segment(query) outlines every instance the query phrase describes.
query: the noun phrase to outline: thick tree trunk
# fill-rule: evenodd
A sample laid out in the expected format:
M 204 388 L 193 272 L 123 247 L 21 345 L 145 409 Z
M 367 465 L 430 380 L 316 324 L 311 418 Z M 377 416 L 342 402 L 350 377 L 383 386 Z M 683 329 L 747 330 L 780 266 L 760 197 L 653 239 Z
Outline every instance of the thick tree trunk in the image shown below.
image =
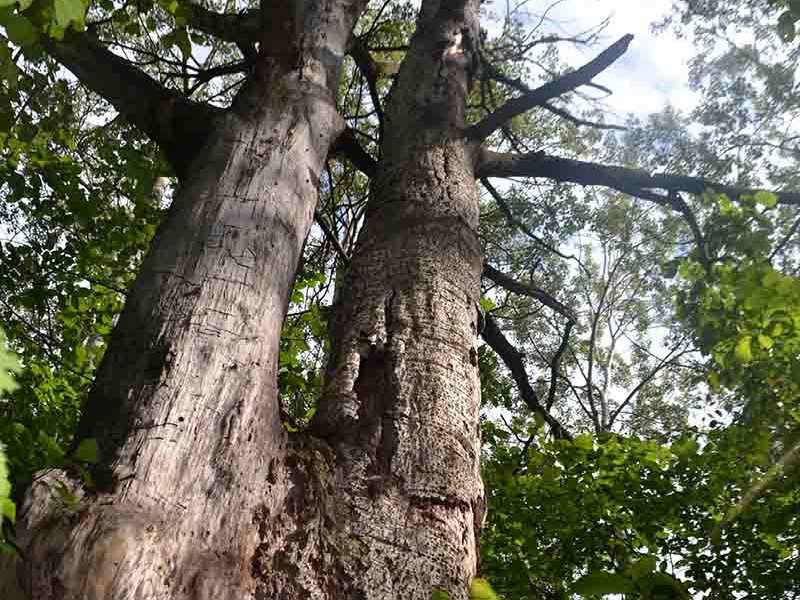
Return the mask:
M 35 483 L 20 513 L 18 542 L 27 554 L 22 582 L 35 600 L 226 599 L 253 597 L 256 589 L 252 560 L 261 544 L 271 545 L 275 535 L 268 523 L 283 511 L 289 485 L 285 463 L 287 439 L 279 419 L 276 380 L 279 335 L 298 261 L 313 218 L 320 172 L 330 146 L 343 127 L 334 105 L 341 64 L 350 31 L 364 3 L 360 0 L 321 0 L 300 4 L 286 2 L 284 12 L 271 5 L 256 72 L 240 94 L 233 109 L 219 116 L 205 144 L 182 173 L 182 186 L 143 266 L 97 376 L 78 436 L 98 438 L 103 459 L 97 474 L 98 489 L 86 492 L 67 480 L 79 504 L 60 508 L 50 492 L 63 475 L 55 472 Z
M 479 384 L 477 363 L 478 309 L 482 260 L 476 230 L 479 216 L 474 176 L 474 151 L 464 137 L 464 114 L 478 31 L 477 2 L 424 2 L 416 34 L 389 99 L 382 157 L 372 182 L 370 205 L 345 287 L 335 311 L 334 336 L 325 393 L 313 429 L 331 444 L 336 456 L 328 514 L 346 537 L 348 585 L 329 597 L 429 600 L 433 588 L 443 588 L 455 598 L 464 598 L 477 565 L 477 537 L 484 514 L 483 491 L 479 474 Z
M 98 491 L 86 492 L 61 474 L 50 474 L 30 490 L 20 520 L 20 542 L 27 554 L 23 580 L 36 600 L 311 598 L 315 599 L 428 600 L 435 587 L 463 600 L 477 568 L 477 537 L 485 510 L 479 468 L 478 298 L 482 261 L 477 235 L 478 207 L 474 178 L 475 146 L 463 135 L 466 98 L 476 61 L 478 37 L 478 0 L 425 0 L 410 50 L 389 100 L 381 163 L 373 180 L 368 214 L 335 316 L 326 389 L 311 432 L 287 436 L 280 423 L 276 387 L 277 346 L 295 268 L 313 216 L 319 172 L 330 145 L 341 126 L 332 104 L 342 52 L 359 3 L 331 0 L 302 21 L 308 28 L 290 48 L 264 38 L 265 59 L 232 110 L 221 117 L 204 149 L 188 166 L 181 190 L 143 268 L 102 365 L 80 431 L 80 437 L 97 437 L 104 455 Z M 60 480 L 81 500 L 75 508 L 58 508 L 49 489 Z M 323 40 L 320 47 L 305 48 L 308 39 Z M 271 15 L 271 23 L 284 23 L 286 15 Z

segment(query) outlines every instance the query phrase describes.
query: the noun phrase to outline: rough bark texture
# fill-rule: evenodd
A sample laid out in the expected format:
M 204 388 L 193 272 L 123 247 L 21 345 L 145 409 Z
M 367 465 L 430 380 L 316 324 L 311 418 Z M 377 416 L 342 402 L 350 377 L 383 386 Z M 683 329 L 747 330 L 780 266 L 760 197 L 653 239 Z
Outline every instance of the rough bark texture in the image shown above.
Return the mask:
M 349 553 L 341 556 L 351 591 L 343 588 L 337 597 L 429 600 L 433 588 L 443 588 L 456 598 L 464 598 L 477 565 L 477 534 L 483 518 L 483 492 L 479 474 L 479 386 L 477 362 L 478 304 L 482 263 L 477 235 L 478 205 L 473 174 L 474 155 L 463 135 L 465 101 L 474 62 L 473 43 L 477 38 L 477 2 L 424 2 L 416 33 L 388 103 L 382 158 L 372 181 L 370 206 L 346 284 L 335 313 L 333 352 L 329 364 L 326 390 L 313 427 L 333 447 L 337 462 L 330 479 L 332 486 L 329 515 L 350 542 Z
M 21 578 L 35 600 L 212 599 L 252 598 L 257 593 L 253 557 L 262 545 L 271 543 L 274 533 L 261 525 L 283 510 L 289 488 L 286 435 L 278 418 L 276 371 L 279 335 L 299 257 L 313 218 L 320 170 L 331 144 L 343 126 L 334 105 L 342 59 L 350 31 L 364 3 L 360 0 L 320 0 L 303 3 L 272 2 L 256 71 L 231 110 L 220 116 L 205 144 L 185 170 L 180 191 L 142 269 L 101 366 L 78 435 L 98 438 L 103 458 L 96 492 L 86 493 L 70 483 L 81 502 L 74 509 L 60 510 L 44 486 L 64 477 L 53 473 L 30 490 L 20 515 L 18 540 L 28 556 Z

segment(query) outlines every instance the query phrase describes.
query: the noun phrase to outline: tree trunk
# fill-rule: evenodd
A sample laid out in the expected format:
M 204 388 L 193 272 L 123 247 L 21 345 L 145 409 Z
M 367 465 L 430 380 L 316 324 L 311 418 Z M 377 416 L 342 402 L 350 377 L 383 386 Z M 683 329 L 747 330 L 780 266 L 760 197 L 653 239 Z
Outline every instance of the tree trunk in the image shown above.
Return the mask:
M 477 235 L 478 205 L 473 174 L 477 151 L 464 135 L 466 98 L 478 51 L 478 0 L 425 0 L 411 46 L 388 103 L 382 157 L 372 182 L 369 211 L 334 319 L 332 348 L 325 391 L 311 431 L 289 436 L 281 427 L 276 389 L 277 345 L 298 260 L 313 217 L 320 169 L 341 124 L 333 103 L 344 47 L 361 2 L 317 2 L 299 22 L 289 46 L 264 37 L 258 69 L 232 110 L 220 116 L 203 150 L 188 165 L 181 189 L 143 267 L 98 374 L 78 436 L 98 438 L 103 457 L 96 490 L 86 491 L 59 472 L 45 477 L 30 490 L 21 512 L 19 542 L 26 552 L 23 580 L 33 598 L 74 600 L 283 598 L 300 599 L 428 600 L 435 587 L 463 600 L 477 565 L 477 537 L 485 510 L 479 472 L 479 384 L 477 362 L 481 253 Z M 60 480 L 81 501 L 74 507 L 57 506 L 49 489 Z M 271 15 L 276 24 L 288 15 Z
M 371 183 L 371 197 L 364 226 L 335 315 L 332 350 L 322 402 L 314 420 L 313 431 L 331 444 L 336 460 L 331 476 L 330 515 L 343 534 L 356 542 L 349 551 L 351 585 L 361 596 L 341 587 L 339 593 L 321 597 L 429 600 L 433 588 L 444 588 L 455 598 L 464 598 L 477 564 L 477 538 L 484 514 L 483 491 L 479 473 L 479 388 L 477 353 L 482 256 L 476 232 L 479 214 L 474 175 L 475 152 L 464 136 L 464 114 L 478 32 L 478 2 L 425 2 L 411 46 L 389 98 L 381 159 Z
M 181 188 L 141 270 L 98 373 L 77 436 L 98 438 L 102 458 L 94 491 L 85 491 L 58 472 L 38 480 L 28 493 L 18 523 L 18 542 L 27 555 L 21 579 L 35 600 L 220 599 L 253 597 L 256 590 L 252 559 L 259 547 L 276 539 L 269 522 L 282 512 L 290 485 L 286 468 L 287 440 L 279 418 L 276 378 L 280 331 L 299 258 L 313 218 L 322 164 L 343 123 L 334 106 L 341 64 L 352 27 L 365 2 L 359 0 L 319 0 L 281 14 L 272 8 L 256 71 L 238 97 L 234 108 L 219 116 L 203 147 L 183 171 Z M 50 492 L 57 481 L 64 481 L 79 504 L 60 508 Z

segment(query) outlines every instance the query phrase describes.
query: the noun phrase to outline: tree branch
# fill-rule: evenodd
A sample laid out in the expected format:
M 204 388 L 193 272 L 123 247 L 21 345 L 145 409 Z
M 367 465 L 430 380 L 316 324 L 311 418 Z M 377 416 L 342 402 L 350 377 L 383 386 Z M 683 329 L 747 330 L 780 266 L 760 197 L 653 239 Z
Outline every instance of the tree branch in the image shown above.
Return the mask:
M 325 237 L 333 246 L 342 261 L 347 266 L 351 260 L 343 248 L 338 238 L 333 230 L 330 226 L 322 213 L 318 209 L 315 213 L 315 220 L 323 232 Z
M 563 109 L 557 107 L 550 103 L 543 103 L 542 107 L 552 113 L 570 122 L 577 127 L 585 126 L 597 129 L 610 130 L 626 131 L 629 129 L 623 125 L 609 124 L 586 120 L 576 116 Z
M 162 148 L 180 177 L 213 125 L 214 117 L 222 111 L 208 105 L 193 102 L 177 92 L 166 88 L 123 58 L 113 53 L 90 35 L 69 30 L 60 42 L 46 36 L 41 36 L 41 42 L 47 52 L 69 70 L 85 85 L 109 101 L 126 119 L 145 133 Z
M 363 44 L 359 38 L 353 36 L 348 47 L 348 54 L 352 57 L 361 73 L 367 81 L 370 97 L 378 120 L 379 134 L 381 140 L 383 136 L 384 120 L 382 107 L 377 87 L 377 81 L 382 72 L 368 48 Z
M 509 291 L 534 298 L 543 304 L 551 308 L 572 322 L 576 319 L 570 309 L 546 292 L 534 286 L 524 284 L 501 272 L 493 267 L 489 264 L 485 262 L 483 275 Z
M 548 412 L 552 407 L 555 401 L 555 396 L 557 389 L 557 383 L 560 365 L 563 355 L 567 349 L 570 335 L 572 329 L 576 321 L 570 320 L 567 324 L 560 344 L 550 363 L 551 371 L 551 377 L 549 386 L 547 403 L 545 408 Z
M 346 157 L 359 170 L 369 177 L 374 176 L 377 168 L 377 161 L 361 146 L 356 137 L 353 129 L 346 127 L 335 141 L 331 149 L 332 154 Z
M 528 93 L 508 101 L 494 112 L 486 116 L 483 120 L 467 129 L 467 135 L 471 138 L 478 141 L 484 140 L 492 133 L 514 117 L 527 111 L 536 106 L 540 106 L 552 99 L 588 83 L 597 75 L 606 69 L 625 53 L 633 37 L 629 34 L 620 39 L 587 64 L 572 72 L 566 74 L 557 79 L 532 90 Z
M 508 340 L 498 326 L 496 322 L 490 315 L 486 315 L 485 326 L 481 335 L 487 343 L 502 359 L 511 373 L 523 400 L 531 411 L 541 415 L 550 428 L 556 438 L 571 440 L 572 436 L 546 409 L 541 403 L 535 391 L 530 384 L 527 373 L 525 369 L 522 355 Z
M 710 189 L 725 194 L 733 199 L 756 193 L 759 189 L 721 184 L 704 178 L 665 173 L 651 173 L 645 170 L 614 166 L 551 156 L 543 152 L 523 154 L 497 153 L 484 150 L 476 168 L 476 177 L 540 177 L 562 182 L 576 183 L 586 186 L 604 186 L 666 206 L 678 212 L 682 212 L 679 202 L 672 194 L 676 192 L 685 192 L 699 195 Z M 800 205 L 800 192 L 787 192 L 777 191 L 778 202 L 789 205 Z M 667 193 L 657 191 L 666 189 Z
M 612 413 L 610 416 L 608 425 L 609 429 L 614 423 L 621 412 L 648 383 L 663 369 L 674 364 L 674 362 L 682 356 L 691 352 L 688 350 L 675 354 L 680 345 L 676 345 L 653 369 L 639 381 L 637 385 L 628 393 L 626 397 Z
M 481 178 L 481 183 L 487 190 L 494 199 L 503 213 L 509 225 L 517 228 L 539 245 L 545 249 L 558 256 L 567 260 L 576 258 L 574 256 L 563 253 L 532 232 L 526 225 L 514 216 L 509 206 L 498 191 L 485 178 Z
M 629 128 L 621 125 L 608 124 L 586 120 L 575 116 L 575 115 L 548 102 L 543 102 L 541 107 L 554 114 L 572 123 L 577 127 L 584 126 L 600 129 L 615 130 L 625 131 Z M 512 78 L 507 76 L 494 66 L 488 63 L 484 63 L 483 67 L 487 72 L 487 77 L 517 90 L 525 94 L 531 93 L 531 89 L 520 80 Z
M 191 4 L 191 13 L 188 19 L 189 26 L 222 40 L 246 46 L 258 41 L 258 36 L 261 29 L 261 21 L 260 10 L 249 10 L 240 14 L 218 13 L 196 4 Z

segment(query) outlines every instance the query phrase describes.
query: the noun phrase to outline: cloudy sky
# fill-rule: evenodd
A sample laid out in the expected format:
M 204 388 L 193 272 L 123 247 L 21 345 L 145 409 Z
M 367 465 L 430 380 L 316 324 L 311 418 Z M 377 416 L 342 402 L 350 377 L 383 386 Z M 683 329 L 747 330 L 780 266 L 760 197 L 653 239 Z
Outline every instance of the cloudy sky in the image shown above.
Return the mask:
M 543 27 L 549 33 L 572 35 L 596 26 L 609 17 L 610 21 L 597 47 L 577 47 L 565 44 L 561 48 L 561 55 L 566 62 L 576 67 L 592 59 L 603 48 L 628 32 L 635 36 L 627 53 L 614 65 L 595 80 L 614 90 L 614 95 L 607 99 L 607 106 L 621 121 L 629 112 L 640 116 L 659 111 L 669 104 L 682 109 L 688 109 L 694 104 L 694 98 L 687 85 L 688 77 L 687 62 L 693 54 L 689 41 L 678 39 L 669 32 L 655 34 L 650 31 L 652 23 L 660 20 L 670 12 L 671 0 L 561 0 L 547 12 L 547 20 Z M 525 6 L 535 24 L 542 13 L 555 0 L 530 0 Z M 495 0 L 495 11 L 501 14 L 505 12 L 506 0 Z

